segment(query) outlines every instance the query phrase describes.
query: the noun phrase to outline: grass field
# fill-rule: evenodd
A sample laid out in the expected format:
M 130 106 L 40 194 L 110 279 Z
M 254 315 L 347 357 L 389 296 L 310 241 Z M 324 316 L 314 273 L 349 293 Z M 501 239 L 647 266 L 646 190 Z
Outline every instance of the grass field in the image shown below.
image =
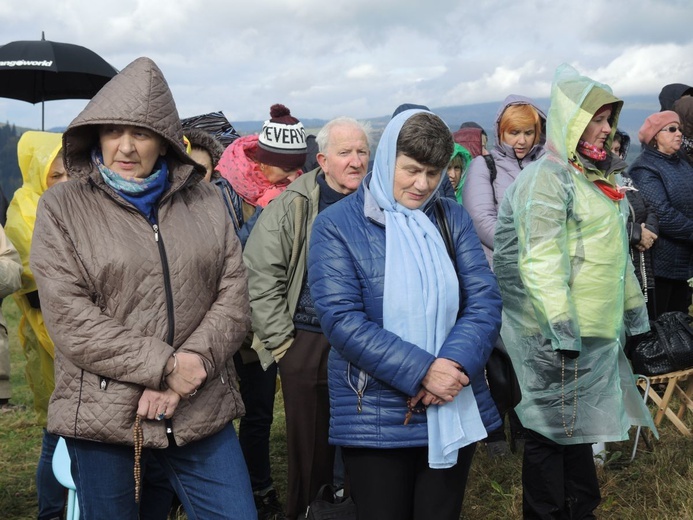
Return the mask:
M 632 442 L 607 445 L 608 453 L 604 464 L 599 470 L 603 499 L 597 513 L 599 520 L 688 520 L 693 518 L 693 439 L 685 438 L 666 421 L 660 430 L 661 437 L 650 450 L 641 442 L 635 461 L 629 463 Z M 16 330 L 18 311 L 11 298 L 4 301 L 3 307 L 10 329 L 12 364 L 13 408 L 0 409 L 0 519 L 27 520 L 36 518 L 36 490 L 34 475 L 40 450 L 41 430 L 35 423 L 31 394 L 24 377 L 24 358 L 17 341 Z M 477 451 L 466 493 L 462 520 L 501 520 L 521 518 L 521 456 L 513 455 L 501 460 L 489 460 L 482 445 Z M 285 493 L 286 483 L 286 468 L 283 406 L 280 398 L 277 402 L 272 438 L 272 456 L 274 477 L 281 496 Z

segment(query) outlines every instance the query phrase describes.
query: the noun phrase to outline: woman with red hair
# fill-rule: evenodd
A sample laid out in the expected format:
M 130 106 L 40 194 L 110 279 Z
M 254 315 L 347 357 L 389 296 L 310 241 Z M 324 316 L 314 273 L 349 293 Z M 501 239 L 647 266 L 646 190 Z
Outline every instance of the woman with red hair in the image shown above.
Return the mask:
M 544 128 L 546 116 L 529 98 L 517 95 L 510 95 L 504 101 L 498 111 L 495 124 L 496 136 L 496 143 L 488 156 L 475 158 L 470 165 L 463 191 L 463 204 L 472 218 L 478 235 L 490 266 L 493 267 L 494 233 L 498 214 L 498 210 L 506 189 L 512 184 L 523 169 L 544 154 Z M 490 433 L 487 439 L 487 449 L 490 457 L 506 455 L 509 451 L 503 426 L 499 429 Z M 523 429 L 513 410 L 508 410 L 510 417 L 512 445 L 523 438 Z M 501 400 L 496 400 L 502 418 L 506 411 L 500 404 Z M 498 390 L 492 389 L 492 393 L 497 394 Z

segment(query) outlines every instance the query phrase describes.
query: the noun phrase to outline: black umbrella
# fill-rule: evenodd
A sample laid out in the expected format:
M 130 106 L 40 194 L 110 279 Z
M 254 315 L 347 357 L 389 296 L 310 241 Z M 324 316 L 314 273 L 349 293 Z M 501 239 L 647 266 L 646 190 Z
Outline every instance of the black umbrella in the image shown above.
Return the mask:
M 45 40 L 43 35 L 41 41 L 16 41 L 0 46 L 0 97 L 22 100 L 35 104 L 44 101 L 68 99 L 91 99 L 118 71 L 96 53 L 82 46 Z M 42 105 L 42 130 L 44 122 L 44 111 Z

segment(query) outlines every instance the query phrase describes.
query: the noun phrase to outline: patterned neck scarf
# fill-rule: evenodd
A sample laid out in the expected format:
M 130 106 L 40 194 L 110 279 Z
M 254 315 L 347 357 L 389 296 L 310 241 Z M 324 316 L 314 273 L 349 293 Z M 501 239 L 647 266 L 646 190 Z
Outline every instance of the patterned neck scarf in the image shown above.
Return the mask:
M 155 223 L 156 219 L 156 206 L 161 196 L 168 187 L 168 173 L 166 161 L 161 156 L 156 162 L 152 173 L 147 178 L 126 178 L 109 169 L 104 165 L 102 151 L 95 147 L 92 151 L 92 159 L 106 183 L 147 217 L 150 222 Z
M 603 149 L 597 147 L 583 140 L 579 140 L 577 148 L 578 152 L 596 161 L 602 161 L 606 159 L 607 155 L 607 151 Z

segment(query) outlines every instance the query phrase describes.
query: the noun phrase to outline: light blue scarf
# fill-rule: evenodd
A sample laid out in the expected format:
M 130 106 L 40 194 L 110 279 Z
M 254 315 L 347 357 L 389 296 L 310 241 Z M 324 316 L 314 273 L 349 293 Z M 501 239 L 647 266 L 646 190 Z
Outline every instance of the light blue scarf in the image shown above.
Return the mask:
M 385 214 L 386 241 L 383 323 L 384 328 L 436 356 L 456 321 L 459 307 L 459 282 L 440 232 L 422 210 L 409 210 L 396 202 L 393 193 L 397 138 L 406 119 L 423 110 L 407 110 L 394 117 L 387 126 L 377 148 L 369 190 Z M 427 410 L 429 466 L 435 469 L 452 467 L 457 463 L 458 449 L 484 438 L 486 434 L 471 387 L 464 388 L 452 402 L 437 406 L 429 406 Z M 437 196 L 436 192 L 420 207 L 424 208 L 431 198 Z

